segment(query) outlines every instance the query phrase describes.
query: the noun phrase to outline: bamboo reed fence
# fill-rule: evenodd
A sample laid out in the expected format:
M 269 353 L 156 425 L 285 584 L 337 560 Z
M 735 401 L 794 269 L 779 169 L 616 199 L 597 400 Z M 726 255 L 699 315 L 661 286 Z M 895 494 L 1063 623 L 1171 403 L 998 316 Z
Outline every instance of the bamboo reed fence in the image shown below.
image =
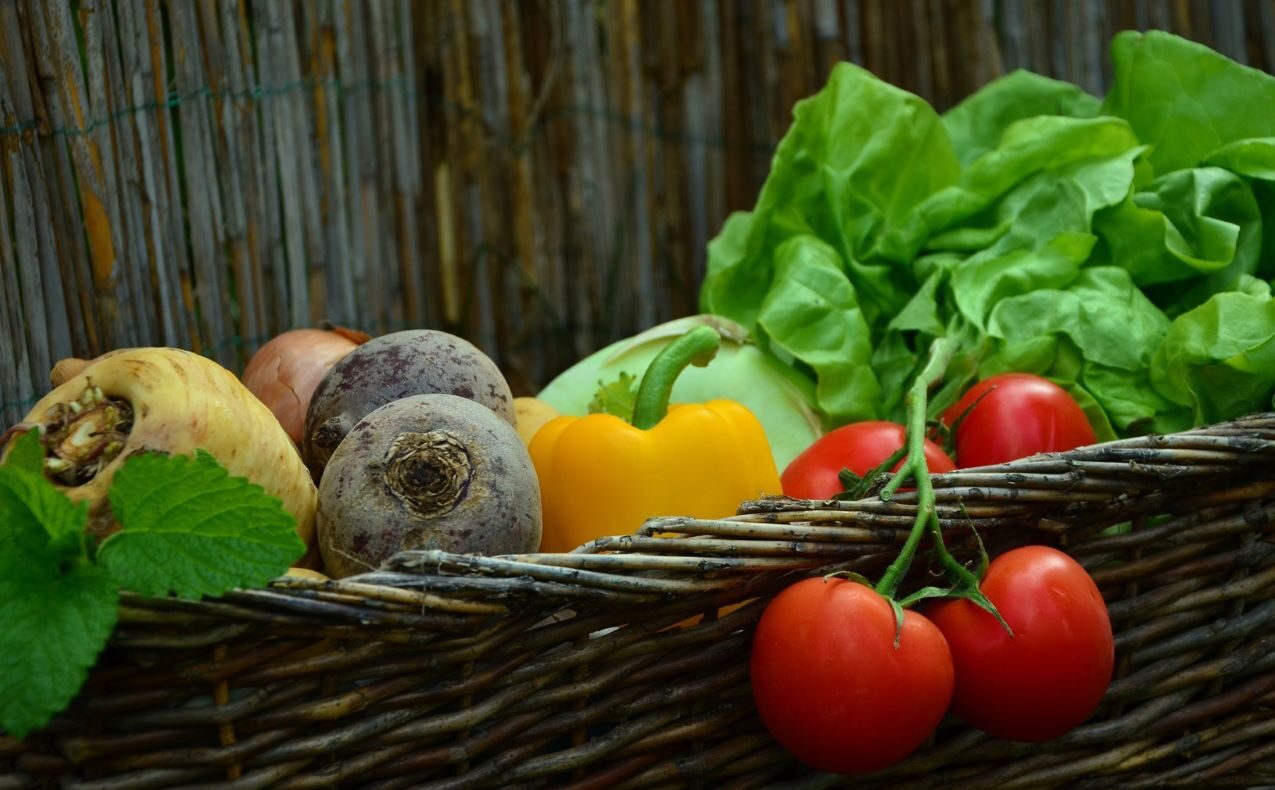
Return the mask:
M 373 0 L 0 0 L 0 425 L 14 422 L 44 389 L 52 361 L 123 346 L 167 344 L 200 351 L 235 369 L 270 334 L 326 318 L 376 332 L 411 326 L 442 327 L 470 338 L 496 358 L 518 394 L 532 391 L 589 349 L 693 310 L 709 241 L 729 211 L 751 206 L 794 102 L 818 89 L 833 62 L 849 58 L 944 109 L 997 75 L 1021 66 L 1102 92 L 1107 76 L 1106 44 L 1119 28 L 1162 28 L 1186 35 L 1260 69 L 1275 66 L 1275 0 L 651 0 Z

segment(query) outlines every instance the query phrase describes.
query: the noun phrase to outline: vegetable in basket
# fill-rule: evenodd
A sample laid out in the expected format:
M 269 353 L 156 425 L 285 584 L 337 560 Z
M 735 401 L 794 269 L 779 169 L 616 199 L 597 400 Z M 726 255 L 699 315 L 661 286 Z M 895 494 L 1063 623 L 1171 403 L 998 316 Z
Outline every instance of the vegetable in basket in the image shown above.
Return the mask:
M 1269 406 L 1275 393 L 1275 314 L 1269 284 L 1275 273 L 1275 77 L 1230 61 L 1205 47 L 1162 32 L 1125 32 L 1112 43 L 1113 87 L 1103 102 L 1070 84 L 1019 71 L 993 82 L 941 116 L 921 100 L 850 64 L 839 64 L 820 93 L 799 103 L 753 210 L 732 215 L 711 245 L 700 307 L 738 322 L 777 360 L 815 384 L 816 405 L 832 426 L 873 419 L 902 420 L 902 396 L 934 337 L 958 343 L 942 389 L 931 400 L 933 419 L 974 381 L 1012 370 L 1047 377 L 1077 399 L 1099 441 L 1152 431 L 1164 433 L 1230 418 Z
M 929 473 L 925 433 L 928 390 L 940 379 L 956 349 L 943 337 L 933 343 L 926 365 L 905 396 L 907 447 L 900 466 L 879 495 L 890 500 L 908 479 L 916 483 L 917 515 L 904 545 L 876 585 L 858 574 L 840 572 L 801 581 L 787 588 L 767 605 L 753 638 L 749 677 L 758 714 L 774 739 L 813 768 L 847 774 L 869 773 L 891 766 L 915 750 L 936 728 L 949 705 L 967 722 L 1001 738 L 1036 742 L 1059 737 L 1091 716 L 1110 685 L 1114 663 L 1113 635 L 1106 606 L 1091 576 L 1069 556 L 1048 547 L 1029 546 L 1006 553 L 990 564 L 984 551 L 978 571 L 973 573 L 946 550 Z M 927 533 L 947 587 L 926 586 L 902 598 L 900 592 L 922 538 Z M 922 615 L 907 608 L 929 599 L 945 599 Z
M 733 321 L 714 315 L 696 315 L 668 322 L 595 352 L 563 373 L 543 388 L 537 397 L 565 415 L 586 415 L 601 382 L 611 382 L 623 373 L 638 378 L 662 349 L 694 327 L 707 326 L 716 330 L 723 338 L 716 359 L 708 367 L 686 370 L 675 382 L 671 396 L 673 402 L 700 403 L 716 399 L 735 400 L 749 409 L 763 425 L 777 466 L 780 470 L 822 434 L 822 421 L 814 409 L 814 388 L 806 378 L 763 351 L 749 338 L 748 331 Z
M 515 424 L 513 397 L 507 382 L 493 360 L 463 338 L 438 330 L 407 330 L 379 336 L 351 351 L 332 367 L 316 388 L 307 412 L 302 444 L 302 454 L 316 481 L 320 480 L 328 460 L 354 425 L 376 408 L 408 396 L 426 394 L 450 394 L 471 399 L 490 409 L 511 425 Z
M 12 432 L 18 437 L 5 447 L 0 470 L 0 665 L 0 732 L 21 739 L 71 702 L 113 631 L 118 617 L 121 589 L 145 596 L 175 595 L 191 599 L 261 586 L 285 572 L 306 550 L 296 518 L 255 482 L 234 476 L 199 444 L 214 446 L 230 464 L 292 500 L 292 508 L 313 513 L 311 484 L 291 442 L 266 409 L 229 373 L 210 361 L 170 349 L 134 349 L 96 363 L 58 389 Z
M 562 414 L 552 406 L 538 398 L 523 396 L 514 398 L 515 423 L 518 433 L 525 446 L 529 446 L 536 433 L 546 424 Z
M 967 599 L 938 601 L 925 612 L 947 640 L 957 676 L 952 703 L 953 713 L 967 723 L 997 737 L 1016 741 L 1039 742 L 1056 738 L 1077 727 L 1093 714 L 1111 683 L 1114 667 L 1114 639 L 1108 609 L 1092 577 L 1073 558 L 1051 547 L 1035 545 L 1013 549 L 991 560 L 979 587 L 1005 619 L 1008 629 Z
M 201 449 L 214 456 L 232 475 L 244 477 L 278 499 L 295 519 L 297 532 L 307 544 L 312 540 L 317 494 L 297 450 L 275 417 L 232 373 L 207 358 L 183 350 L 164 348 L 140 348 L 118 351 L 94 360 L 35 404 L 18 429 L 38 429 L 45 455 L 44 466 L 57 488 L 77 502 L 87 502 L 91 529 L 99 537 L 110 533 L 116 526 L 109 495 L 112 478 L 130 456 L 143 451 L 188 456 Z
M 273 412 L 294 442 L 301 442 L 306 414 L 315 389 L 332 366 L 355 348 L 370 339 L 365 333 L 331 325 L 318 328 L 304 328 L 285 331 L 262 345 L 247 363 L 242 378 L 245 386 Z
M 598 537 L 633 533 L 649 517 L 672 514 L 717 519 L 734 513 L 741 501 L 781 492 L 779 478 L 764 430 L 756 417 L 739 402 L 724 400 L 668 406 L 675 380 L 687 365 L 708 365 L 719 348 L 720 336 L 711 326 L 698 326 L 661 350 L 645 372 L 637 393 L 631 422 L 609 413 L 559 417 L 540 428 L 529 448 L 540 482 L 544 507 L 543 552 L 565 552 Z
M 337 579 L 376 568 L 400 550 L 437 549 L 459 553 L 505 554 L 535 552 L 541 541 L 541 500 L 535 468 L 515 429 L 489 408 L 470 399 L 446 394 L 408 396 L 377 408 L 357 423 L 329 459 L 319 488 L 318 541 L 327 573 Z
M 912 753 L 934 731 L 948 709 L 955 681 L 952 657 L 942 632 L 922 614 L 907 610 L 896 633 L 896 616 L 887 600 L 866 584 L 842 578 L 809 578 L 787 587 L 769 603 L 756 628 L 750 660 L 750 680 L 756 705 L 769 731 L 780 744 L 812 768 L 843 774 L 864 774 L 890 766 Z
M 950 431 L 957 462 L 963 467 L 994 465 L 1041 453 L 1060 452 L 1095 443 L 1096 436 L 1079 404 L 1063 389 L 1047 379 L 1030 374 L 1006 373 L 984 379 L 964 393 L 958 401 L 943 414 L 943 422 Z
M 906 444 L 904 425 L 886 421 L 864 421 L 843 426 L 824 435 L 789 464 L 780 477 L 785 496 L 806 499 L 831 499 L 857 487 L 880 466 L 892 467 L 880 471 L 898 471 Z M 956 468 L 951 458 L 935 443 L 927 439 L 925 445 L 927 467 L 931 473 L 947 472 Z M 899 463 L 889 464 L 891 457 L 899 458 Z

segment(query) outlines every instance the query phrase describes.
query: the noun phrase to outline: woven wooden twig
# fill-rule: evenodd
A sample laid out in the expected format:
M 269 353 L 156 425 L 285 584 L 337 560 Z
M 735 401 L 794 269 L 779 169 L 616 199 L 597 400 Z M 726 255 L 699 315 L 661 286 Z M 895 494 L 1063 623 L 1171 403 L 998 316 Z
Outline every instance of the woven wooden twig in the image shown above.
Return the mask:
M 215 784 L 237 787 L 661 787 L 673 785 L 831 787 L 843 780 L 805 771 L 770 740 L 752 709 L 746 667 L 751 630 L 770 596 L 801 576 L 840 567 L 878 575 L 896 553 L 915 514 L 915 495 L 901 492 L 894 501 L 808 502 L 776 498 L 747 503 L 729 519 L 658 518 L 634 535 L 600 539 L 571 553 L 486 557 L 429 551 L 399 553 L 383 569 L 339 582 L 281 578 L 268 588 L 197 602 L 124 596 L 118 632 L 77 702 L 22 744 L 0 736 L 0 788 L 50 784 L 93 790 Z M 1106 597 L 1116 633 L 1118 676 L 1091 722 L 1050 743 L 1028 745 L 996 740 L 949 720 L 917 754 L 878 775 L 857 780 L 865 787 L 1133 787 L 1275 782 L 1275 462 L 1275 414 L 1181 434 L 1135 439 L 934 478 L 941 521 L 958 556 L 973 557 L 975 530 L 992 551 L 1036 541 L 1061 546 L 1088 567 Z

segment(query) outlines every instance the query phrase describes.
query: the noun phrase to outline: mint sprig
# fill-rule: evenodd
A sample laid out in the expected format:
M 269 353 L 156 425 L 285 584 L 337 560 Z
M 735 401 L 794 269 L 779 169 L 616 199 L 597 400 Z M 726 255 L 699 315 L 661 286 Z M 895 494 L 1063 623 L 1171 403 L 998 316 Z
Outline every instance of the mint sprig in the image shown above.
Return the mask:
M 97 547 L 87 535 L 88 504 L 73 502 L 45 477 L 39 434 L 31 430 L 16 440 L 0 470 L 0 602 L 0 730 L 19 738 L 44 725 L 75 697 L 116 625 L 121 588 L 151 596 L 174 594 L 188 598 L 219 595 L 236 587 L 258 587 L 282 573 L 305 551 L 294 520 L 279 501 L 245 479 L 233 477 L 209 454 L 199 450 L 194 458 L 147 453 L 131 456 L 116 473 L 109 495 L 113 516 L 121 528 Z

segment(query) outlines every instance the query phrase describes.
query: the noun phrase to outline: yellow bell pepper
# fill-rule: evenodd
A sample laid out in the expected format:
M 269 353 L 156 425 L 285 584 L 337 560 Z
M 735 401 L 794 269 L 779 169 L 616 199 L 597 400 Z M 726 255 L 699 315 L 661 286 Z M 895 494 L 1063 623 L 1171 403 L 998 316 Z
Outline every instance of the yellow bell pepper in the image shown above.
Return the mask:
M 712 519 L 732 515 L 742 501 L 781 492 L 780 478 L 764 431 L 758 419 L 745 406 L 730 400 L 715 400 L 700 404 L 667 405 L 673 383 L 687 364 L 706 365 L 716 352 L 721 338 L 713 328 L 702 325 L 665 348 L 651 363 L 638 390 L 632 423 L 610 414 L 555 418 L 537 432 L 529 448 L 540 482 L 544 514 L 542 552 L 566 552 L 601 536 L 631 534 L 649 517 L 675 515 Z

